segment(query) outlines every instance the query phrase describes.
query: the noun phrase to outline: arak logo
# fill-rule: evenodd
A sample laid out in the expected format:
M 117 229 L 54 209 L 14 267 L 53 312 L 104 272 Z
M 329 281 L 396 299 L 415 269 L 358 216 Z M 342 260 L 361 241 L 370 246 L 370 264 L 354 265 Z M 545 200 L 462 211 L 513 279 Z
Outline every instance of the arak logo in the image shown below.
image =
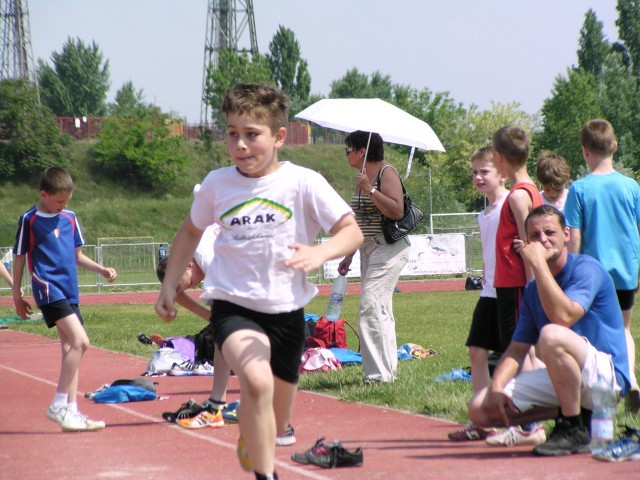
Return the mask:
M 276 202 L 263 198 L 255 197 L 230 209 L 221 216 L 221 220 L 229 226 L 249 226 L 263 224 L 270 224 L 275 227 L 287 222 L 292 216 L 292 211 L 288 208 Z

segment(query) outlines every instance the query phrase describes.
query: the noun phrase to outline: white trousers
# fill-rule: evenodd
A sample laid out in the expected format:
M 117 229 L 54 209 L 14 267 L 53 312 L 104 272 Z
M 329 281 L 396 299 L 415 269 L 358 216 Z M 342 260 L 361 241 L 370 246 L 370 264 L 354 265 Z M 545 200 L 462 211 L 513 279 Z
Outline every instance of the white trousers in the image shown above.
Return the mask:
M 396 379 L 398 361 L 395 322 L 392 305 L 393 293 L 401 272 L 409 259 L 410 245 L 407 237 L 393 244 L 387 244 L 381 233 L 372 238 L 365 240 L 360 250 L 362 292 L 360 301 L 359 330 L 363 369 L 365 378 L 371 381 L 392 382 Z

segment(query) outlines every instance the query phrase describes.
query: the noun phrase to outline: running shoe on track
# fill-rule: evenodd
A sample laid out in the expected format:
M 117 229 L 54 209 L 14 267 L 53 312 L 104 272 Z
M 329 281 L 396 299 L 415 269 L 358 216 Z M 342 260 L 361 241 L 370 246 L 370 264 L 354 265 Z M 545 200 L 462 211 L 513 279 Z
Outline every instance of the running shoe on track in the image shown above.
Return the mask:
M 630 460 L 640 460 L 640 430 L 626 425 L 626 430 L 621 437 L 606 448 L 601 450 L 597 450 L 593 452 L 592 457 L 598 460 L 614 462 Z
M 490 436 L 485 439 L 488 446 L 497 446 L 512 447 L 518 445 L 538 445 L 546 441 L 546 437 L 543 425 L 539 425 L 539 426 L 530 431 L 525 431 L 519 426 L 512 426 L 499 433 Z
M 185 418 L 191 418 L 197 415 L 204 410 L 204 407 L 196 402 L 192 399 L 182 405 L 177 411 L 173 412 L 165 412 L 161 415 L 167 422 L 175 423 L 179 420 Z
M 469 425 L 462 429 L 452 432 L 448 434 L 448 438 L 453 441 L 459 442 L 460 441 L 475 441 L 484 440 L 488 437 L 496 434 L 496 431 L 493 429 L 484 429 L 473 424 L 469 424 Z
M 276 437 L 276 446 L 290 446 L 296 443 L 296 439 L 293 427 L 290 424 L 282 435 Z
M 292 455 L 292 460 L 303 464 L 311 464 L 325 468 L 330 468 L 354 466 L 361 466 L 363 462 L 363 453 L 361 447 L 351 451 L 344 448 L 340 442 L 335 441 L 331 444 L 327 444 L 323 443 L 323 438 L 317 440 L 313 447 L 306 452 Z
M 224 426 L 224 421 L 222 416 L 222 412 L 211 407 L 207 406 L 205 409 L 195 416 L 191 418 L 182 418 L 175 423 L 182 427 L 192 429 L 198 429 L 208 427 L 213 427 L 215 428 Z
M 253 466 L 248 453 L 244 444 L 244 441 L 242 437 L 239 437 L 237 448 L 237 456 L 240 464 L 243 469 L 248 472 L 253 472 Z
M 101 430 L 105 428 L 105 422 L 90 420 L 85 416 L 77 412 L 74 412 L 67 408 L 54 409 L 50 406 L 46 413 L 47 417 L 60 425 L 63 431 L 68 432 L 93 431 Z
M 237 423 L 237 408 L 240 402 L 241 401 L 235 401 L 224 407 L 222 411 L 222 415 L 224 420 L 228 423 Z

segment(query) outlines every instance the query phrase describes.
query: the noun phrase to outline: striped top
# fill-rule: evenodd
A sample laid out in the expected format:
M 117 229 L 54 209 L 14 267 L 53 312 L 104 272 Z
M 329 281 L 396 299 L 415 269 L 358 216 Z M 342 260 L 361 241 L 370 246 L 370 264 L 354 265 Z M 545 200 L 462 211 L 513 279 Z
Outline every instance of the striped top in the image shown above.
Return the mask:
M 356 191 L 352 196 L 350 205 L 354 212 L 357 223 L 361 229 L 365 239 L 368 239 L 378 234 L 382 233 L 381 214 L 379 210 L 373 203 L 369 195 L 356 189 Z M 378 176 L 373 187 L 379 190 L 379 178 Z

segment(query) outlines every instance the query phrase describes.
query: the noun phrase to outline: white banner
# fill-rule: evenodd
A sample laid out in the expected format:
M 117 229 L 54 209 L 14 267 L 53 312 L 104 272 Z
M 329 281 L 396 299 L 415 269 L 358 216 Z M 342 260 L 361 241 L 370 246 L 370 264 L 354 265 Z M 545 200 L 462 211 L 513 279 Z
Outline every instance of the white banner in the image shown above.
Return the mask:
M 446 274 L 466 273 L 465 234 L 441 234 L 439 235 L 410 235 L 411 248 L 408 262 L 402 271 L 400 276 L 422 276 Z M 324 263 L 324 278 L 333 279 L 338 275 L 337 270 L 341 258 Z M 360 276 L 360 259 L 358 250 L 354 256 L 347 276 L 356 278 Z

